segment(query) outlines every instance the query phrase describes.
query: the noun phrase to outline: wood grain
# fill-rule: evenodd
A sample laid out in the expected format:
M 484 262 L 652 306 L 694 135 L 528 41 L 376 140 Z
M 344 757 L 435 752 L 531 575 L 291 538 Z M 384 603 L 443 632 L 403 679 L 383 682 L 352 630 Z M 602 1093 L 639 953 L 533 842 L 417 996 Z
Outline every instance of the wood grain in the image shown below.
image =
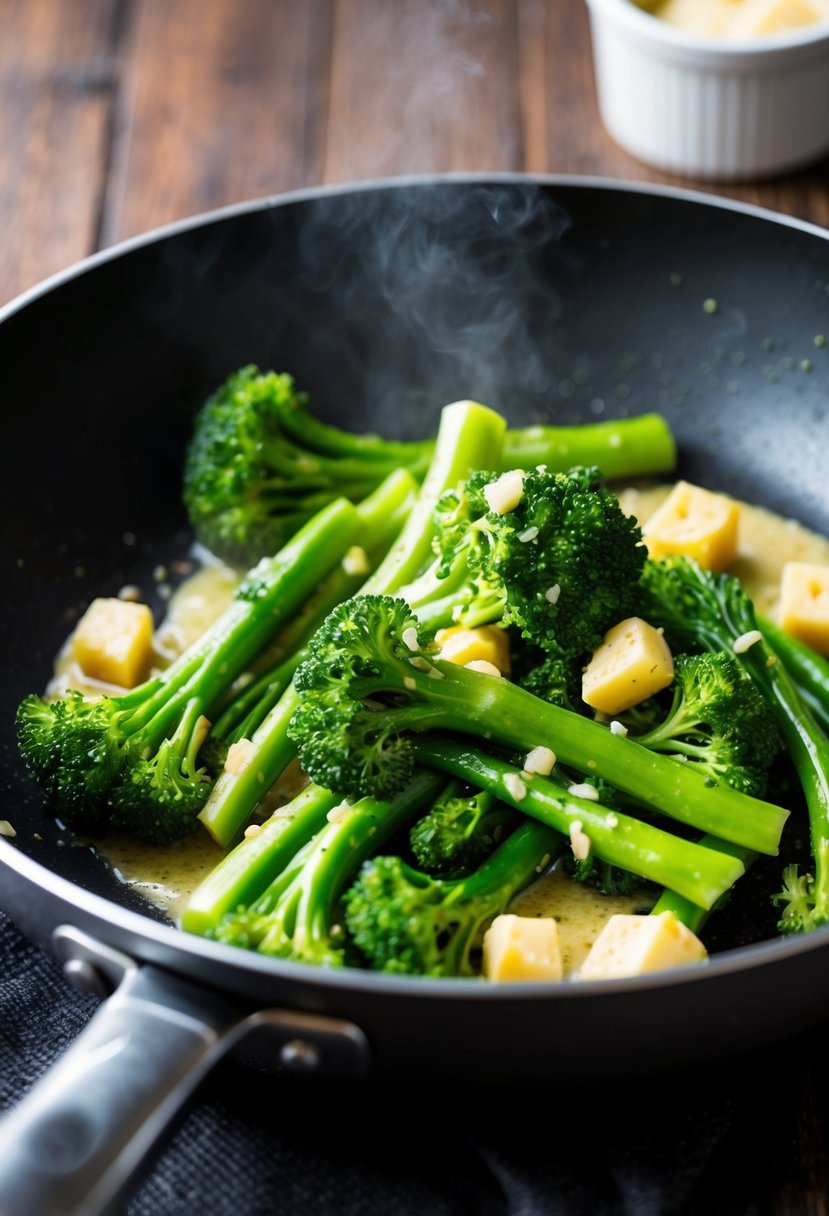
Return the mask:
M 125 60 L 120 119 L 101 240 L 106 244 L 190 214 L 320 181 L 322 174 L 322 136 L 327 106 L 330 12 L 329 0 L 294 3 L 290 0 L 138 0 Z
M 119 12 L 118 0 L 84 0 L 84 4 L 58 4 L 50 0 L 2 0 L 0 11 L 0 215 L 4 237 L 0 247 L 0 302 L 10 298 L 23 289 L 91 252 L 97 246 L 99 218 L 108 167 L 107 156 L 110 119 L 118 72 L 116 53 Z
M 372 0 L 337 0 L 333 42 L 329 117 L 326 142 L 325 179 L 330 182 L 378 176 L 463 170 L 520 170 L 523 166 L 522 129 L 517 83 L 519 75 L 516 8 L 510 0 L 406 0 L 385 4 Z

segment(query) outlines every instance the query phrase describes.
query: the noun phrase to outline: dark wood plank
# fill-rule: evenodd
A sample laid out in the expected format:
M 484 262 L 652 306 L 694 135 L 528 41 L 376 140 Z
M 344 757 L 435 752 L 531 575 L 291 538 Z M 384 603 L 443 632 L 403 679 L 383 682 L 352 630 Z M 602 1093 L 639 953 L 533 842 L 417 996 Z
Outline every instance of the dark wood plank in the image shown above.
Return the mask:
M 330 0 L 243 0 L 165 0 L 136 0 L 137 10 L 126 57 L 121 132 L 117 141 L 102 238 L 105 244 L 203 210 L 320 181 L 322 176 L 322 133 L 327 104 Z
M 329 121 L 326 146 L 325 179 L 332 182 L 388 175 L 450 171 L 519 170 L 523 165 L 522 132 L 519 104 L 516 9 L 512 0 L 478 0 L 473 4 L 442 0 L 407 0 L 391 3 L 380 0 L 336 0 Z
M 117 65 L 115 56 L 119 23 L 119 0 L 86 0 L 81 4 L 64 4 L 49 0 L 3 0 L 0 9 L 0 221 L 5 238 L 0 245 L 0 301 L 4 302 L 28 286 L 95 250 L 102 196 L 106 179 L 110 121 Z

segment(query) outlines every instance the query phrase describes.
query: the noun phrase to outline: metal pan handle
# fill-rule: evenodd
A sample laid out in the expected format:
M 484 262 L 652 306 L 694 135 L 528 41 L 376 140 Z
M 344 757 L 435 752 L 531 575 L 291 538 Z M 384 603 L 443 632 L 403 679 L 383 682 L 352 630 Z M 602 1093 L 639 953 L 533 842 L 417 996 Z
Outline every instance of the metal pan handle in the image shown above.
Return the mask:
M 366 1069 L 367 1051 L 364 1035 L 351 1024 L 276 1009 L 245 1015 L 224 998 L 167 972 L 129 962 L 121 983 L 62 1057 L 0 1124 L 0 1216 L 101 1216 L 120 1211 L 127 1191 L 135 1185 L 142 1162 L 210 1068 L 232 1047 L 253 1030 L 264 1026 L 277 1032 L 276 1061 L 288 1069 L 357 1076 Z

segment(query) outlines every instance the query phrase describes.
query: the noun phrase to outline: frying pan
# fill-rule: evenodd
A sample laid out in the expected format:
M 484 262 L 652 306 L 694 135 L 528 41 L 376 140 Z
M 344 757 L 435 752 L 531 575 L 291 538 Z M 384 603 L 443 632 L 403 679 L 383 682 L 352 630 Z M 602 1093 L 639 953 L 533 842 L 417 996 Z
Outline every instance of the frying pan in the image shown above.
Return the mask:
M 813 1026 L 829 1013 L 829 931 L 794 940 L 773 940 L 775 918 L 766 898 L 755 898 L 747 923 L 723 916 L 717 953 L 706 967 L 611 983 L 499 986 L 319 970 L 252 955 L 184 935 L 122 884 L 93 849 L 78 844 L 49 814 L 17 758 L 12 716 L 22 696 L 45 685 L 54 655 L 88 599 L 133 582 L 151 590 L 153 567 L 186 557 L 190 540 L 179 497 L 182 452 L 193 410 L 229 371 L 249 361 L 291 371 L 323 418 L 409 437 L 430 431 L 444 402 L 470 396 L 501 408 L 513 422 L 587 420 L 659 409 L 678 435 L 682 474 L 829 531 L 824 459 L 829 405 L 829 353 L 814 342 L 829 327 L 829 240 L 819 229 L 707 197 L 596 180 L 497 176 L 406 180 L 268 199 L 187 222 L 93 258 L 22 297 L 0 313 L 0 391 L 3 405 L 2 534 L 4 678 L 0 692 L 2 810 L 18 834 L 0 842 L 0 901 L 29 935 L 55 949 L 70 981 L 109 998 L 59 1064 L 4 1123 L 0 1207 L 6 1215 L 113 1211 L 141 1159 L 202 1076 L 227 1049 L 242 1048 L 276 1069 L 350 1081 L 439 1074 L 462 1082 L 485 1075 L 494 1082 L 639 1075 L 743 1052 Z

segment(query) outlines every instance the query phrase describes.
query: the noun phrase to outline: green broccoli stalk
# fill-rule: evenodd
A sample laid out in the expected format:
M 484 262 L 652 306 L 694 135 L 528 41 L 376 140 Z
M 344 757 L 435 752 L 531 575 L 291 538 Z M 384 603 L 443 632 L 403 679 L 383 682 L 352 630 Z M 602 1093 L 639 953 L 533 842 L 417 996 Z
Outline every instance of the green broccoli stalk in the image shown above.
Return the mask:
M 417 762 L 468 781 L 496 794 L 518 810 L 569 837 L 576 851 L 592 854 L 601 861 L 675 891 L 703 907 L 710 907 L 742 876 L 742 863 L 721 851 L 701 846 L 620 811 L 612 810 L 585 794 L 583 785 L 569 785 L 554 773 L 549 778 L 527 774 L 509 762 L 443 735 L 427 734 L 414 739 L 412 746 Z
M 289 862 L 253 902 L 229 912 L 209 934 L 217 941 L 294 961 L 336 967 L 344 963 L 345 934 L 337 919 L 338 898 L 366 858 L 384 844 L 394 832 L 422 810 L 438 794 L 444 782 L 436 773 L 416 773 L 408 787 L 389 803 L 367 798 L 352 805 L 342 804 L 329 811 L 325 825 Z M 244 844 L 239 847 L 238 865 L 242 863 Z
M 356 881 L 345 894 L 346 924 L 351 938 L 372 969 L 395 973 L 434 976 L 473 976 L 476 972 L 475 951 L 481 946 L 484 932 L 494 918 L 505 911 L 513 897 L 548 866 L 562 847 L 561 837 L 543 825 L 532 821 L 523 824 L 470 875 L 456 880 L 439 879 L 417 871 L 397 856 L 383 856 L 367 861 Z
M 394 468 L 405 467 L 420 480 L 433 459 L 434 441 L 393 442 L 374 435 L 353 434 L 318 421 L 308 409 L 306 396 L 298 392 L 291 377 L 247 366 L 232 374 L 205 403 L 196 419 L 185 465 L 184 499 L 196 536 L 209 548 L 229 561 L 246 564 L 275 551 L 331 498 L 343 496 L 355 502 L 368 495 Z M 511 468 L 546 464 L 553 470 L 576 464 L 598 464 L 609 478 L 668 471 L 675 466 L 675 445 L 668 426 L 660 416 L 652 414 L 615 422 L 569 427 L 535 426 L 512 432 L 504 462 L 473 462 L 453 481 L 458 481 L 474 467 Z
M 711 914 L 717 911 L 721 904 L 730 897 L 727 892 L 711 909 L 703 908 L 673 891 L 665 888 L 660 894 L 651 909 L 650 915 L 658 915 L 668 910 L 692 932 L 699 934 Z M 747 871 L 755 861 L 758 855 L 752 851 L 711 836 L 703 836 L 697 843 L 701 846 L 728 854 L 740 862 Z
M 775 711 L 778 728 L 802 786 L 808 807 L 815 874 L 800 883 L 790 869 L 780 900 L 785 904 L 779 927 L 784 932 L 801 932 L 829 922 L 829 741 L 781 661 L 759 629 L 752 601 L 736 577 L 705 571 L 686 557 L 647 562 L 643 577 L 644 613 L 652 623 L 664 626 L 669 637 L 685 649 L 734 650 L 736 645 L 738 660 Z M 738 841 L 753 848 L 748 840 Z
M 494 848 L 503 835 L 514 827 L 519 820 L 514 811 L 500 802 L 496 796 L 486 791 L 475 790 L 459 781 L 452 781 L 427 814 L 412 827 L 410 834 L 411 848 L 420 867 L 429 874 L 445 878 L 454 878 L 473 870 Z
M 549 472 L 560 472 L 577 466 L 598 467 L 607 481 L 671 472 L 676 466 L 676 443 L 665 419 L 656 413 L 645 413 L 638 416 L 610 421 L 583 423 L 572 426 L 539 425 L 508 430 L 505 438 L 503 463 L 498 468 L 504 470 L 515 468 L 529 469 L 544 465 Z
M 419 495 L 398 540 L 378 569 L 367 581 L 363 589 L 366 594 L 390 594 L 417 577 L 431 558 L 436 506 L 442 496 L 464 482 L 476 470 L 492 467 L 500 460 L 506 423 L 501 416 L 484 406 L 469 400 L 447 405 L 442 411 L 433 456 Z
M 274 647 L 279 659 L 257 679 L 245 684 L 232 695 L 211 727 L 201 756 L 214 774 L 221 773 L 229 747 L 243 740 L 250 740 L 288 689 L 297 666 L 304 656 L 306 643 L 334 607 L 354 594 L 364 582 L 367 570 L 376 567 L 394 539 L 408 514 L 417 486 L 405 470 L 397 470 L 372 494 L 356 506 L 361 524 L 359 554 L 349 555 L 324 579 L 301 610 L 279 633 Z M 355 559 L 352 565 L 348 560 L 349 556 Z
M 483 406 L 468 401 L 455 403 L 444 408 L 429 470 L 405 525 L 384 559 L 363 586 L 377 593 L 388 591 L 410 578 L 428 560 L 431 549 L 435 503 L 447 489 L 466 478 L 477 464 L 490 464 L 500 452 L 505 424 L 500 416 Z M 225 847 L 235 840 L 264 794 L 295 756 L 296 749 L 288 734 L 288 727 L 299 703 L 295 688 L 288 686 L 250 737 L 251 747 L 247 753 L 248 762 L 236 772 L 222 772 L 200 815 L 200 821 L 218 843 Z
M 328 813 L 341 801 L 340 795 L 310 783 L 289 802 L 277 810 L 251 835 L 247 836 L 214 867 L 191 894 L 181 914 L 180 923 L 183 930 L 205 936 L 216 927 L 223 918 L 238 908 L 252 904 L 276 877 L 283 872 L 305 845 L 326 826 Z
M 283 627 L 293 620 L 329 573 L 337 567 L 349 549 L 374 527 L 381 536 L 413 491 L 411 476 L 399 471 L 393 474 L 358 508 L 343 498 L 330 504 L 299 531 L 275 557 L 263 560 L 242 580 L 228 609 L 192 647 L 160 674 L 121 696 L 88 700 L 72 691 L 47 704 L 35 695 L 25 698 L 17 712 L 20 751 L 59 815 L 71 826 L 84 831 L 100 831 L 110 823 L 152 843 L 166 843 L 190 832 L 211 790 L 212 778 L 200 764 L 198 755 L 207 727 L 237 680 Z
M 596 468 L 575 468 L 559 475 L 533 469 L 523 477 L 523 490 L 517 506 L 502 513 L 490 510 L 484 494 L 496 476 L 478 472 L 464 485 L 445 494 L 437 504 L 437 557 L 429 572 L 398 592 L 432 628 L 456 622 L 470 626 L 498 621 L 512 625 L 544 650 L 566 656 L 581 656 L 598 645 L 607 629 L 632 610 L 646 553 L 637 523 L 622 511 L 615 496 L 603 486 Z
M 542 701 L 508 681 L 434 659 L 418 621 L 404 600 L 364 595 L 337 607 L 309 644 L 309 656 L 299 667 L 293 684 L 301 699 L 290 728 L 304 769 L 317 782 L 353 797 L 369 794 L 386 798 L 407 783 L 415 760 L 412 733 L 436 728 L 487 739 L 523 753 L 538 745 L 550 746 L 563 764 L 598 776 L 637 800 L 680 821 L 760 851 L 775 854 L 788 812 L 722 784 L 712 787 L 692 767 L 675 762 L 574 713 Z
M 766 618 L 758 617 L 758 625 L 767 642 L 786 668 L 802 699 L 809 707 L 818 723 L 825 732 L 829 732 L 829 661 L 805 643 L 784 631 Z
M 743 670 L 732 651 L 711 651 L 702 654 L 676 656 L 673 701 L 663 720 L 649 730 L 634 735 L 636 742 L 649 749 L 667 754 L 692 765 L 712 783 L 724 782 L 746 793 L 760 797 L 765 793 L 768 768 L 781 744 L 773 710 L 754 683 Z M 626 714 L 620 714 L 619 719 L 626 723 Z

